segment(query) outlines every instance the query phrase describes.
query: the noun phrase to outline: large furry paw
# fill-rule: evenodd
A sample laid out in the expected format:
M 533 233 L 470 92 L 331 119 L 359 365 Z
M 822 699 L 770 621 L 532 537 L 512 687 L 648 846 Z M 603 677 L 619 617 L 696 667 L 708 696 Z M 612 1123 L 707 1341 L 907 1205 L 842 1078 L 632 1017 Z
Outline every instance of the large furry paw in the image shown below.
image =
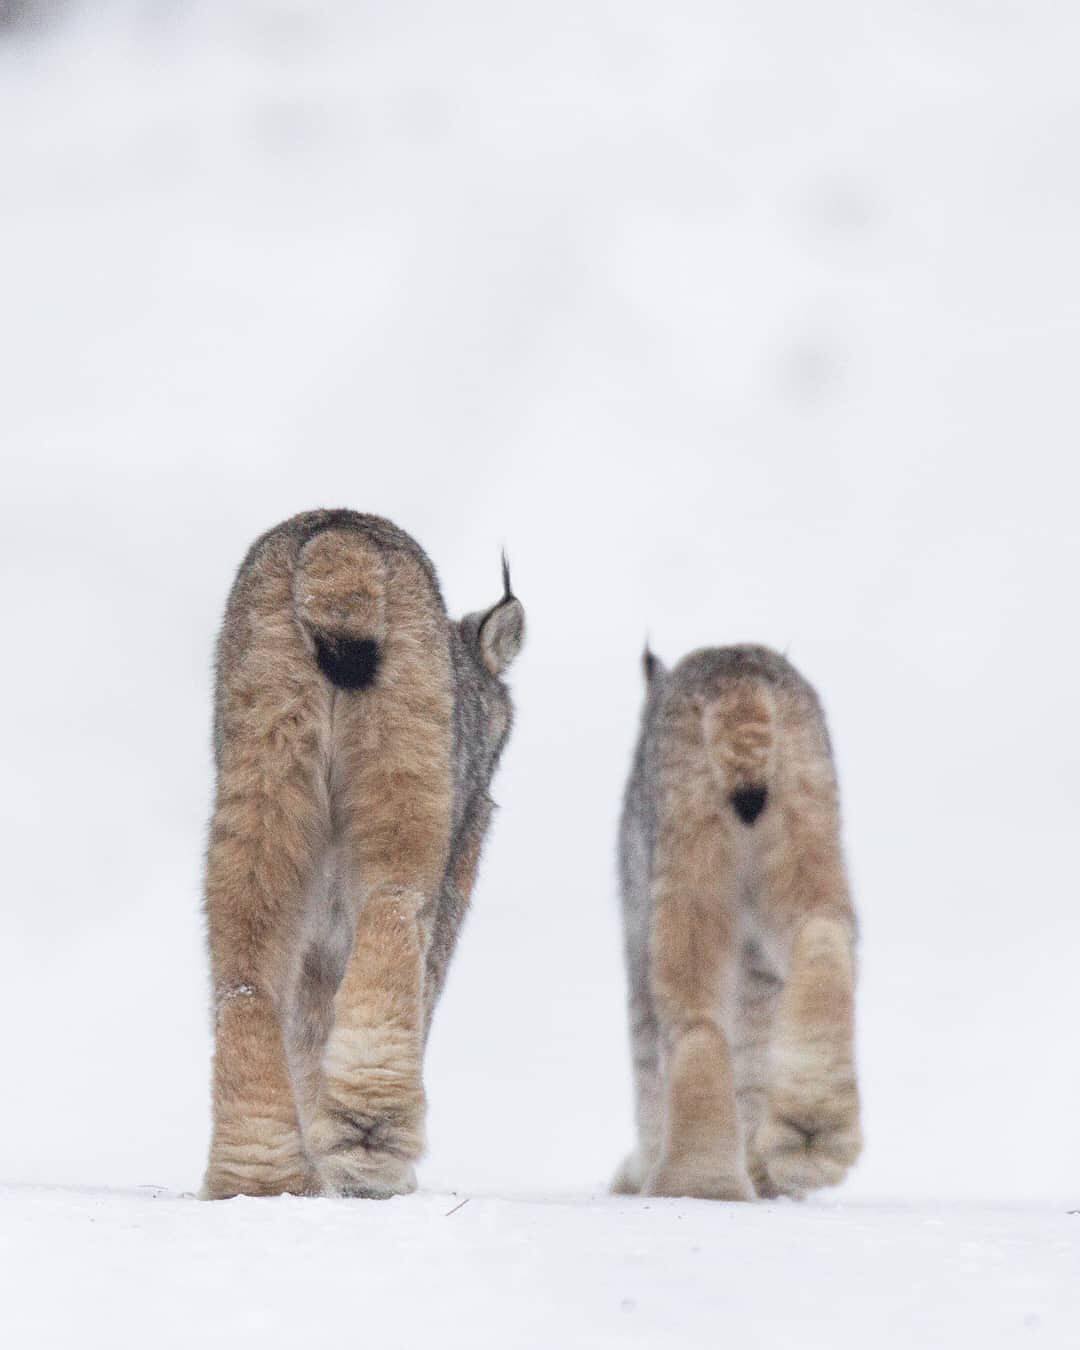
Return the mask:
M 781 1108 L 772 1107 L 759 1130 L 754 1144 L 752 1169 L 759 1194 L 766 1197 L 781 1195 L 801 1197 L 814 1190 L 839 1184 L 861 1153 L 862 1140 L 857 1103 L 830 1110 L 819 1105 L 801 1108 L 788 1104 Z
M 380 1199 L 412 1193 L 417 1185 L 413 1161 L 421 1150 L 422 1141 L 408 1125 L 387 1113 L 376 1115 L 330 1103 L 320 1106 L 306 1136 L 325 1195 Z
M 685 1197 L 731 1201 L 747 1201 L 754 1199 L 754 1191 L 745 1172 L 733 1166 L 708 1167 L 701 1164 L 677 1163 L 661 1161 L 648 1175 L 641 1190 L 641 1194 L 650 1196 Z
M 229 1199 L 241 1195 L 255 1197 L 270 1197 L 286 1194 L 306 1196 L 317 1195 L 321 1192 L 318 1178 L 304 1160 L 294 1159 L 290 1165 L 282 1167 L 263 1157 L 252 1155 L 245 1159 L 211 1157 L 199 1195 L 200 1200 L 213 1200 Z

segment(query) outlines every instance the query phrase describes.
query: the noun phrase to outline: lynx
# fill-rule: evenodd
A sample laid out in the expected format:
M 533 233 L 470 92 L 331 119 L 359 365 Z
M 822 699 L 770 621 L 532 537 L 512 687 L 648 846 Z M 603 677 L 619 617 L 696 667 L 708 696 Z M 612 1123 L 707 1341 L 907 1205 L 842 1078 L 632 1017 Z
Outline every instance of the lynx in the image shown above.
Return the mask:
M 854 1055 L 855 921 L 840 844 L 837 782 L 826 724 L 815 692 L 786 659 L 764 647 L 742 646 L 694 652 L 669 671 L 646 648 L 647 699 L 621 821 L 620 861 L 638 1142 L 614 1180 L 615 1192 L 743 1200 L 804 1193 L 839 1182 L 860 1153 L 861 1139 Z
M 504 595 L 491 609 L 451 622 L 430 560 L 411 538 L 385 519 L 342 510 L 306 512 L 270 530 L 253 544 L 233 584 L 218 645 L 214 736 L 218 786 L 208 845 L 205 897 L 216 1017 L 212 1138 L 203 1192 L 207 1198 L 304 1192 L 381 1198 L 415 1189 L 414 1164 L 424 1145 L 423 1050 L 472 890 L 492 804 L 487 791 L 510 729 L 512 708 L 502 676 L 524 640 L 524 613 L 503 563 Z

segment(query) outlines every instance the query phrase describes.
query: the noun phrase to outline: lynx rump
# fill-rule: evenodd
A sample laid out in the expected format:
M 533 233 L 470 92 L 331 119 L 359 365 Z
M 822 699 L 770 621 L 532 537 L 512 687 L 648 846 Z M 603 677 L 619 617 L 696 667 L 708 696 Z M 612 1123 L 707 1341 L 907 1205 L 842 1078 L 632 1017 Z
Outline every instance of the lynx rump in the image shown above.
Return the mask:
M 764 647 L 744 646 L 695 651 L 669 672 L 646 650 L 647 699 L 621 821 L 620 858 L 638 1142 L 614 1181 L 616 1192 L 741 1199 L 806 1192 L 839 1182 L 860 1153 L 861 1140 L 854 1054 L 855 921 L 840 844 L 837 783 L 826 725 L 815 691 L 784 658 Z
M 511 702 L 501 675 L 521 646 L 525 618 L 504 566 L 504 596 L 490 610 L 449 621 L 432 564 L 416 542 L 385 519 L 347 511 L 313 511 L 288 520 L 255 541 L 230 593 L 218 648 L 215 708 L 216 801 L 210 829 L 205 896 L 216 1017 L 212 1138 L 203 1194 L 209 1198 L 289 1192 L 387 1196 L 415 1188 L 414 1164 L 424 1145 L 423 1048 L 472 889 L 492 806 L 487 790 L 511 725 Z

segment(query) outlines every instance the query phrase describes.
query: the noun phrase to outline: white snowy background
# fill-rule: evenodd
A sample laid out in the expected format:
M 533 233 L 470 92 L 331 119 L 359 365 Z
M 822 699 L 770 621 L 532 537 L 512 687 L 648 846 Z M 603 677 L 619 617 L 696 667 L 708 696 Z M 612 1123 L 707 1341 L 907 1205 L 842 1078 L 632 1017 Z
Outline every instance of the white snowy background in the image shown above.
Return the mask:
M 51 24 L 0 26 L 0 502 L 3 603 L 3 1110 L 0 1126 L 0 1337 L 13 1346 L 293 1344 L 329 1331 L 377 1346 L 470 1346 L 1077 1345 L 1080 1335 L 1080 932 L 1077 879 L 1077 366 L 1080 359 L 1080 11 L 1061 0 L 696 3 L 361 3 L 357 0 L 72 0 Z M 207 1143 L 209 1031 L 199 878 L 210 791 L 211 647 L 232 573 L 253 535 L 297 509 L 343 504 L 392 516 L 429 549 L 455 613 L 494 601 L 504 542 L 531 627 L 513 682 L 519 720 L 494 791 L 502 805 L 429 1052 L 430 1144 L 417 1196 L 383 1205 L 329 1201 L 194 1203 Z M 823 693 L 839 758 L 850 864 L 863 927 L 859 1040 L 867 1149 L 846 1186 L 811 1203 L 746 1207 L 606 1198 L 605 1184 L 632 1137 L 613 835 L 640 703 L 639 656 L 646 630 L 665 659 L 701 645 L 757 640 L 783 648 Z

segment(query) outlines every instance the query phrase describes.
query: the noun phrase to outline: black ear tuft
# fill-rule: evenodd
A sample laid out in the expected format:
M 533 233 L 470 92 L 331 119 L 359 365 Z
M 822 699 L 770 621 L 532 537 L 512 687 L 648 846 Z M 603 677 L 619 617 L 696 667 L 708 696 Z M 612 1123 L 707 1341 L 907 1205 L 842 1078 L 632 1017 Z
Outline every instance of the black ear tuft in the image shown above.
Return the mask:
M 642 667 L 647 686 L 657 677 L 664 672 L 664 664 L 651 649 L 647 639 L 642 655 Z
M 486 613 L 467 616 L 462 622 L 466 631 L 473 633 L 483 665 L 492 674 L 500 676 L 517 655 L 524 640 L 525 622 L 524 608 L 513 592 L 508 559 L 504 548 L 501 557 L 502 576 L 504 596 Z
M 374 683 L 378 669 L 380 653 L 378 643 L 372 638 L 357 639 L 349 636 L 315 633 L 316 657 L 319 668 L 325 677 L 338 688 L 349 690 L 365 689 Z
M 731 794 L 730 801 L 736 812 L 745 825 L 752 826 L 765 808 L 767 801 L 767 788 L 759 786 L 740 788 Z

